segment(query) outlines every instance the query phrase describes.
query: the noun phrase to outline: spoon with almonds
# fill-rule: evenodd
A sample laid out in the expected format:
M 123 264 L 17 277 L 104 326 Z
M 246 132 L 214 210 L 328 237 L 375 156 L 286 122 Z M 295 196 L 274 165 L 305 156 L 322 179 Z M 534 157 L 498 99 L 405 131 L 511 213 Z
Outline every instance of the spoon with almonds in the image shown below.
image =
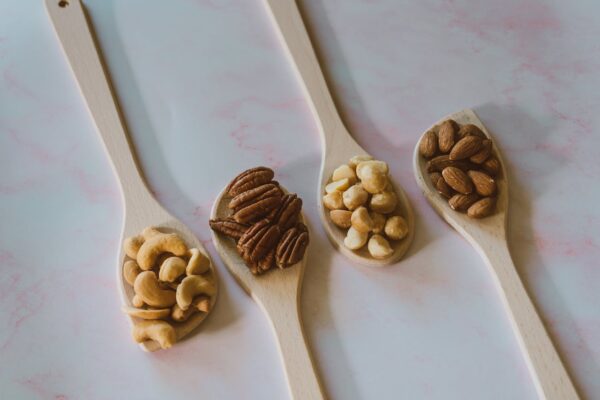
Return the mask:
M 398 199 L 397 213 L 406 219 L 409 234 L 400 241 L 392 243 L 394 252 L 386 259 L 376 259 L 370 256 L 366 248 L 356 251 L 351 250 L 344 245 L 345 232 L 333 224 L 321 199 L 325 192 L 325 188 L 337 167 L 346 163 L 355 156 L 368 155 L 353 139 L 344 125 L 337 111 L 298 8 L 294 0 L 265 0 L 279 33 L 291 58 L 302 83 L 312 111 L 317 121 L 323 149 L 318 192 L 319 215 L 328 236 L 331 241 L 347 258 L 367 266 L 379 266 L 391 264 L 401 259 L 408 249 L 414 236 L 414 216 L 407 198 L 399 184 L 391 182 Z
M 57 34 L 104 144 L 118 178 L 122 191 L 125 216 L 121 238 L 134 236 L 150 225 L 165 233 L 177 233 L 183 240 L 188 248 L 197 248 L 207 255 L 198 239 L 184 224 L 169 214 L 154 198 L 147 188 L 135 161 L 125 128 L 98 51 L 82 5 L 79 0 L 45 0 L 46 7 Z M 124 282 L 123 269 L 125 254 L 121 245 L 117 268 L 117 275 L 121 296 L 125 309 L 132 308 L 133 288 Z M 175 325 L 175 336 L 178 341 L 191 333 L 206 317 L 208 313 L 196 313 L 186 321 Z M 139 344 L 145 351 L 153 351 L 160 348 L 159 343 L 153 340 L 147 340 Z M 211 261 L 209 273 L 216 286 L 216 275 Z M 134 325 L 141 320 L 130 315 L 130 321 Z M 209 311 L 213 308 L 216 296 L 212 296 Z
M 540 318 L 517 273 L 509 252 L 506 233 L 507 227 L 508 192 L 507 174 L 498 149 L 492 149 L 492 153 L 500 163 L 500 171 L 496 178 L 497 191 L 496 209 L 488 216 L 479 219 L 471 218 L 477 215 L 477 209 L 467 215 L 458 212 L 451 208 L 447 199 L 441 196 L 428 175 L 431 171 L 431 165 L 421 154 L 424 150 L 419 148 L 424 137 L 450 119 L 463 126 L 470 124 L 474 125 L 490 140 L 490 135 L 483 124 L 472 110 L 467 109 L 451 115 L 439 121 L 424 133 L 414 152 L 414 171 L 416 180 L 428 201 L 440 216 L 463 236 L 479 253 L 486 262 L 493 273 L 513 328 L 531 374 L 540 398 L 555 400 L 578 399 L 577 393 L 561 360 L 548 335 Z

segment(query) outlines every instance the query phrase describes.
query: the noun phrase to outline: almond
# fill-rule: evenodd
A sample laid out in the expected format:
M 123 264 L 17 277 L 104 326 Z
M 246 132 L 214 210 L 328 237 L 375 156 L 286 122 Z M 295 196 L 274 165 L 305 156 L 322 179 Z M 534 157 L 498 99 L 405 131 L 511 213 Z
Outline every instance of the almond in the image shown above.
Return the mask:
M 495 198 L 486 197 L 476 202 L 469 207 L 467 211 L 467 215 L 472 218 L 483 218 L 489 216 L 494 211 L 495 205 Z
M 468 194 L 456 194 L 450 198 L 448 202 L 450 207 L 454 210 L 462 212 L 466 211 L 469 207 L 479 199 L 479 196 L 475 193 Z
M 446 167 L 442 172 L 443 178 L 448 185 L 453 189 L 460 193 L 465 194 L 470 194 L 473 190 L 473 185 L 469 177 L 461 170 L 455 167 Z
M 492 141 L 488 139 L 484 139 L 482 143 L 482 149 L 477 153 L 470 157 L 470 161 L 477 164 L 481 164 L 490 156 L 492 149 Z
M 479 152 L 482 148 L 483 144 L 482 145 L 483 139 L 477 136 L 467 136 L 458 141 L 454 146 L 451 151 L 449 155 L 449 160 L 461 160 L 466 159 L 470 157 Z
M 432 130 L 428 130 L 423 136 L 420 142 L 419 146 L 419 150 L 422 155 L 426 158 L 430 158 L 434 156 L 437 152 L 437 134 Z
M 455 133 L 458 129 L 457 123 L 453 120 L 450 119 L 445 121 L 441 124 L 438 132 L 438 136 L 439 150 L 443 153 L 447 153 L 451 150 L 454 145 L 455 141 Z
M 437 172 L 434 172 L 429 175 L 430 177 L 430 179 L 433 185 L 435 186 L 439 178 L 440 179 L 442 177 L 441 173 Z
M 487 137 L 486 136 L 480 128 L 475 125 L 471 124 L 467 124 L 461 126 L 457 134 L 458 138 L 461 139 L 468 136 L 477 136 L 483 139 Z
M 465 160 L 455 161 L 457 160 L 450 160 L 448 155 L 440 155 L 429 160 L 427 164 L 427 172 L 441 172 L 445 168 L 451 166 L 456 167 L 464 171 L 475 168 L 474 164 L 473 164 Z
M 484 170 L 492 176 L 493 176 L 497 175 L 500 171 L 501 167 L 500 168 L 500 163 L 498 159 L 494 157 L 489 157 L 488 159 L 483 162 L 482 166 Z
M 494 194 L 496 190 L 496 184 L 493 178 L 483 172 L 472 170 L 467 173 L 471 179 L 475 187 L 477 193 L 482 196 L 490 196 Z
M 436 181 L 434 185 L 439 193 L 445 197 L 448 198 L 452 197 L 454 193 L 451 187 L 445 182 L 444 178 L 440 176 L 440 178 Z

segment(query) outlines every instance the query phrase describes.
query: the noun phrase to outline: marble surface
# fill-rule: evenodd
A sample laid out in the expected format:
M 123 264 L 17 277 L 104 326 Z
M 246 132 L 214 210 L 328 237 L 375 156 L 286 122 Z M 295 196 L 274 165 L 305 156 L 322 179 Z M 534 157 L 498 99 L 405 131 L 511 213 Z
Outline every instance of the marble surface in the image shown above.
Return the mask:
M 441 116 L 471 106 L 494 134 L 506 160 L 511 179 L 510 246 L 516 264 L 581 393 L 587 398 L 600 398 L 600 216 L 599 152 L 600 98 L 600 3 L 591 0 L 575 2 L 534 0 L 486 1 L 304 0 L 300 3 L 343 117 L 357 141 L 378 158 L 386 159 L 411 200 L 417 215 L 417 235 L 405 261 L 386 268 L 370 269 L 351 264 L 332 249 L 317 219 L 316 196 L 320 148 L 315 122 L 260 0 L 86 1 L 138 154 L 152 190 L 167 209 L 192 227 L 215 259 L 222 281 L 220 299 L 214 312 L 194 338 L 170 350 L 147 355 L 131 342 L 127 319 L 120 312 L 114 267 L 122 216 L 118 186 L 41 1 L 0 1 L 0 334 L 0 399 L 100 399 L 121 398 L 286 399 L 286 383 L 270 329 L 260 310 L 232 280 L 211 245 L 207 219 L 213 198 L 235 172 L 260 163 L 277 168 L 279 180 L 303 197 L 313 236 L 302 299 L 302 311 L 307 335 L 329 396 L 335 399 L 535 399 L 535 392 L 488 270 L 473 249 L 431 210 L 412 179 L 410 155 L 418 135 Z

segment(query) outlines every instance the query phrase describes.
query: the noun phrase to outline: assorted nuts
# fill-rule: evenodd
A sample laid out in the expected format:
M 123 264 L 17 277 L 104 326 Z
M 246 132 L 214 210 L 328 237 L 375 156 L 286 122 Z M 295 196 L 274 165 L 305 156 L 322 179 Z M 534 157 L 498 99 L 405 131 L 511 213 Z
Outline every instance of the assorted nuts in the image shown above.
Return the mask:
M 330 181 L 325 187 L 325 193 L 322 200 L 325 208 L 329 210 L 329 217 L 336 226 L 343 229 L 348 229 L 343 245 L 352 250 L 358 250 L 362 248 L 368 243 L 367 248 L 372 258 L 383 259 L 390 257 L 394 251 L 388 240 L 402 240 L 408 233 L 408 226 L 404 218 L 397 214 L 398 204 L 398 198 L 389 180 L 389 169 L 387 163 L 374 159 L 367 155 L 359 155 L 351 158 L 348 163 L 341 165 L 334 170 Z
M 135 294 L 131 301 L 134 307 L 122 307 L 125 313 L 142 321 L 135 321 L 132 333 L 133 339 L 138 343 L 148 340 L 154 340 L 164 349 L 171 347 L 177 340 L 177 328 L 186 321 L 193 313 L 208 313 L 216 295 L 216 284 L 210 268 L 210 259 L 198 248 L 188 249 L 182 238 L 174 233 L 164 233 L 150 226 L 139 235 L 125 239 L 123 244 L 126 257 L 123 267 L 123 279 L 133 287 Z
M 428 159 L 427 168 L 431 182 L 440 195 L 448 199 L 448 204 L 453 210 L 466 213 L 470 218 L 483 218 L 493 214 L 495 207 L 495 197 L 497 193 L 497 186 L 494 178 L 498 175 L 501 169 L 500 161 L 493 153 L 493 143 L 476 125 L 470 124 L 461 125 L 450 119 L 436 126 L 424 134 L 419 144 L 419 152 L 424 158 Z
M 302 201 L 296 194 L 285 194 L 277 182 L 273 181 L 274 171 L 265 167 L 256 167 L 243 172 L 233 179 L 226 189 L 226 193 L 231 199 L 228 206 L 232 213 L 228 218 L 209 220 L 210 227 L 215 231 L 230 237 L 236 241 L 238 252 L 252 273 L 258 275 L 277 267 L 281 269 L 292 266 L 302 260 L 309 242 L 308 228 L 300 221 Z M 351 181 L 357 180 L 353 169 L 349 168 L 336 170 L 339 180 L 329 189 L 326 202 L 332 207 L 342 207 L 343 201 L 341 193 L 338 188 L 348 188 Z

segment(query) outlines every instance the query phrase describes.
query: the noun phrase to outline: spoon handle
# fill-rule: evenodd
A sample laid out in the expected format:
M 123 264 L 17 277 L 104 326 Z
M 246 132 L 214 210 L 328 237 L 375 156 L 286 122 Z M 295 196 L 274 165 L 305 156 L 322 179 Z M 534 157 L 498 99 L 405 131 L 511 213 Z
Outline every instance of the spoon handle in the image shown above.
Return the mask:
M 132 153 L 121 116 L 106 73 L 94 41 L 92 30 L 87 21 L 84 9 L 80 0 L 45 0 L 46 8 L 70 65 L 104 144 L 120 182 L 126 201 L 130 199 L 143 200 L 151 197 L 145 185 Z
M 258 301 L 268 316 L 278 342 L 280 352 L 284 366 L 291 396 L 295 400 L 320 400 L 325 399 L 304 336 L 297 303 L 293 304 L 280 298 L 278 300 L 268 301 Z
M 323 74 L 314 49 L 295 0 L 265 0 L 267 4 L 280 36 L 284 43 L 288 53 L 291 58 L 305 90 L 313 114 L 318 123 L 324 149 L 323 156 L 327 154 L 328 149 L 336 148 L 336 142 L 343 143 L 351 142 L 360 149 L 349 135 L 339 115 Z
M 488 264 L 495 273 L 496 281 L 499 287 L 505 307 L 506 307 L 519 344 L 525 356 L 526 362 L 531 373 L 538 393 L 541 399 L 554 400 L 565 400 L 580 399 L 560 358 L 515 268 L 506 242 L 498 240 L 488 240 L 486 246 L 480 242 L 480 249 Z

